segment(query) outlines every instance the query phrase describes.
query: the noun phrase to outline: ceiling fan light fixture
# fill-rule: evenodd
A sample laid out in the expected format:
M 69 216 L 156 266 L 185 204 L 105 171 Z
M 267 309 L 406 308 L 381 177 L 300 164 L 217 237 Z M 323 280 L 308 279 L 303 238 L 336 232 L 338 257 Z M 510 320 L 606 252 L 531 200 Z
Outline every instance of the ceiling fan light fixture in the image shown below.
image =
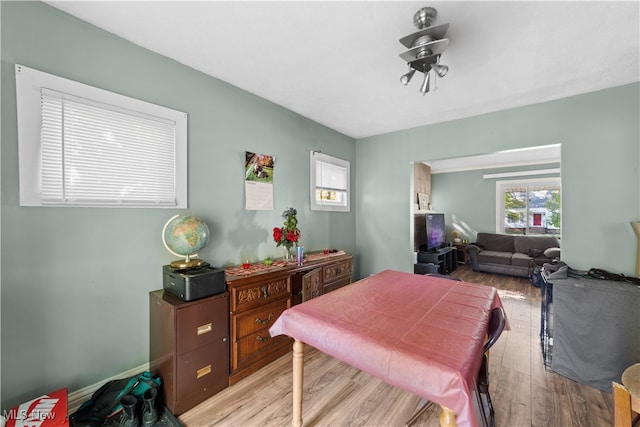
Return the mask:
M 416 70 L 421 72 L 425 75 L 419 91 L 423 94 L 432 91 L 430 87 L 435 85 L 435 81 L 437 77 L 443 77 L 449 72 L 449 67 L 439 63 L 440 56 L 449 44 L 449 39 L 445 37 L 449 24 L 443 24 L 431 27 L 431 24 L 437 15 L 436 9 L 430 7 L 426 7 L 419 10 L 414 14 L 413 22 L 418 31 L 400 39 L 400 43 L 410 50 L 408 50 L 399 55 L 409 66 L 409 72 L 401 76 L 400 80 L 403 85 L 408 85 Z M 433 77 L 428 76 L 433 69 Z
M 432 65 L 432 68 L 437 75 L 442 78 L 443 77 L 447 74 L 449 70 L 448 66 L 437 63 Z
M 414 68 L 410 67 L 410 70 L 405 74 L 401 76 L 400 80 L 402 84 L 406 86 L 410 81 L 415 73 L 416 70 Z
M 424 73 L 425 77 L 420 89 L 420 91 L 423 95 L 424 96 L 430 89 L 430 74 L 431 73 L 428 72 Z

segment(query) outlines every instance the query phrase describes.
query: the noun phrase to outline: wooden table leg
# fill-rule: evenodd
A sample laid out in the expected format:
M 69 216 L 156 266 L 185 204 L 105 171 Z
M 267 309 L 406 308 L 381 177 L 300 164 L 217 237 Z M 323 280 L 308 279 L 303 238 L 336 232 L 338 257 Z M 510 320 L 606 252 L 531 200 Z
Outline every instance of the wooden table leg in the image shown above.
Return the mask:
M 296 339 L 294 340 L 293 347 L 293 388 L 292 392 L 293 400 L 293 408 L 292 427 L 302 427 L 302 403 L 303 381 L 304 353 L 304 343 Z
M 456 417 L 455 412 L 445 406 L 441 405 L 442 410 L 439 418 L 441 427 L 457 427 L 456 421 Z

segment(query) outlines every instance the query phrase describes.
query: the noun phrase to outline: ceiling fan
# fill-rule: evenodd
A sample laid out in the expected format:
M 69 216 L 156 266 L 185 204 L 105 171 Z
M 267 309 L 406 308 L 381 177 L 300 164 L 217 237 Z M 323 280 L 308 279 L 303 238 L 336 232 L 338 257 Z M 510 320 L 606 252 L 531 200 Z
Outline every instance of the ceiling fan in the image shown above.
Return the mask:
M 433 80 L 435 81 L 436 76 L 443 77 L 448 73 L 449 67 L 440 63 L 440 57 L 449 44 L 449 39 L 444 37 L 449 27 L 448 23 L 435 26 L 431 26 L 432 20 L 436 17 L 437 13 L 436 9 L 430 7 L 426 7 L 419 10 L 415 13 L 413 18 L 414 24 L 419 31 L 406 36 L 399 40 L 408 50 L 400 54 L 400 57 L 407 62 L 409 70 L 407 73 L 401 76 L 400 80 L 403 85 L 407 85 L 412 78 L 416 71 L 424 73 L 424 79 L 419 91 L 424 95 L 431 90 L 431 70 L 434 75 Z

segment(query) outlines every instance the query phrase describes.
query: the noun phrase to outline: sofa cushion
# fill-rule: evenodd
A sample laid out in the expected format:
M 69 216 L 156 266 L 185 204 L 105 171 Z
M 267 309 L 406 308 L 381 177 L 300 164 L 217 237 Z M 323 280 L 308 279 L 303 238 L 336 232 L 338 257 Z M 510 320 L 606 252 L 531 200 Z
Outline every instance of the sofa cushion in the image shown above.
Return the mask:
M 511 261 L 512 265 L 516 266 L 525 267 L 529 267 L 531 263 L 532 259 L 531 257 L 526 254 L 515 252 L 517 253 L 513 253 Z
M 537 250 L 541 254 L 547 249 L 551 247 L 559 247 L 560 245 L 556 236 L 515 236 L 514 243 L 514 252 L 528 254 L 532 250 Z
M 487 250 L 483 250 L 478 253 L 478 263 L 490 263 L 497 264 L 510 265 L 511 261 L 512 253 L 510 252 L 496 251 Z
M 514 252 L 514 236 L 510 235 L 506 235 L 491 233 L 477 233 L 476 244 L 485 249 L 490 251 L 507 252 Z

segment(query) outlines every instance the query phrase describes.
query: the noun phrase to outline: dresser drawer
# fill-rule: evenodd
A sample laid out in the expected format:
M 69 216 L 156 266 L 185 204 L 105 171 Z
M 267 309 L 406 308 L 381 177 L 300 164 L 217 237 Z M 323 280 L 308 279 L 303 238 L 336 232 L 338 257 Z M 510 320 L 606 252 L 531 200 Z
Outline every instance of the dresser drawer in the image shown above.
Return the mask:
M 228 294 L 223 294 L 225 295 L 212 297 L 202 300 L 195 304 L 177 310 L 176 318 L 176 330 L 177 350 L 179 355 L 228 336 Z
M 275 337 L 270 336 L 268 329 L 264 329 L 243 338 L 237 341 L 232 342 L 232 353 L 231 370 L 232 372 L 240 368 L 245 367 L 261 359 L 266 358 L 269 352 L 285 345 L 290 346 L 291 339 L 284 335 L 279 335 Z
M 231 336 L 234 342 L 248 335 L 264 329 L 268 331 L 271 326 L 284 310 L 290 307 L 290 299 L 283 299 L 262 307 L 258 308 L 232 316 Z
M 177 394 L 176 405 L 177 413 L 183 412 L 182 408 L 191 408 L 224 388 L 228 387 L 228 340 L 219 339 L 205 346 L 184 354 L 178 359 L 176 383 Z
M 324 283 L 332 281 L 342 277 L 351 277 L 352 273 L 352 260 L 348 259 L 343 261 L 334 263 L 323 267 L 323 281 Z
M 333 291 L 347 285 L 351 283 L 351 277 L 345 277 L 347 278 L 343 278 L 333 281 L 334 282 L 324 283 L 323 286 L 323 294 Z
M 231 297 L 231 312 L 235 312 L 261 306 L 280 299 L 286 298 L 290 298 L 291 294 L 291 285 L 290 276 L 286 276 L 263 282 L 257 282 L 240 286 L 235 286 L 230 289 Z

